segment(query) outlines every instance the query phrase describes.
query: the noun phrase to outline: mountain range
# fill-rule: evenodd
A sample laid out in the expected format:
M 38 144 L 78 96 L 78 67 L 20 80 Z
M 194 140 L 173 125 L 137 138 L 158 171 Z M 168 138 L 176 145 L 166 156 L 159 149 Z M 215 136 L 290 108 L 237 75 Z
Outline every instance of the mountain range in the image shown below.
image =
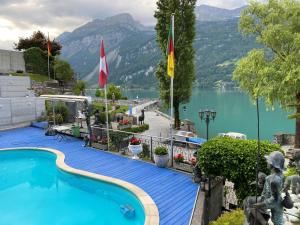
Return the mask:
M 131 88 L 144 87 L 155 87 L 157 81 L 155 75 L 156 66 L 160 58 L 161 54 L 157 46 L 156 39 L 156 34 L 154 28 L 145 26 L 138 22 L 129 14 L 121 14 L 104 19 L 96 19 L 72 31 L 61 34 L 58 38 L 63 47 L 61 57 L 69 61 L 79 78 L 87 81 L 90 86 L 96 87 L 97 83 L 99 68 L 99 49 L 101 37 L 105 40 L 106 53 L 109 69 L 109 81 L 124 86 Z M 218 81 L 231 81 L 231 75 L 236 61 L 245 55 L 248 51 L 257 46 L 253 38 L 247 38 L 241 35 L 238 31 L 238 17 L 243 8 L 232 10 L 221 9 L 204 5 L 196 7 L 195 12 L 197 18 L 196 25 L 196 37 L 194 46 L 196 51 L 196 85 L 211 87 Z

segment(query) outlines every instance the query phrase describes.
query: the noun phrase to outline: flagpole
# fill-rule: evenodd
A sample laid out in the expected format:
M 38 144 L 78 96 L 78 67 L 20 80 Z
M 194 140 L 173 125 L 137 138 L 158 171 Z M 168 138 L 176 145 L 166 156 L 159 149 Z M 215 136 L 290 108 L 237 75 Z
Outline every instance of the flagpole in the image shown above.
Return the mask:
M 107 84 L 105 84 L 105 98 L 106 112 L 106 118 L 107 132 L 107 137 L 108 151 L 109 149 L 109 127 L 108 112 L 108 108 L 107 93 Z
M 171 77 L 170 94 L 171 107 L 170 114 L 171 114 L 170 117 L 170 128 L 171 144 L 171 166 L 173 166 L 173 120 L 174 122 L 173 117 L 173 109 L 174 111 L 173 102 L 173 84 L 174 76 Z M 173 13 L 171 18 L 172 26 L 172 34 L 173 40 L 172 40 L 173 42 L 174 43 L 174 13 Z M 173 46 L 175 45 L 173 43 Z
M 49 40 L 50 42 L 49 38 L 49 34 L 48 32 L 48 37 L 47 48 L 48 62 L 48 77 L 50 81 L 50 66 L 49 53 Z

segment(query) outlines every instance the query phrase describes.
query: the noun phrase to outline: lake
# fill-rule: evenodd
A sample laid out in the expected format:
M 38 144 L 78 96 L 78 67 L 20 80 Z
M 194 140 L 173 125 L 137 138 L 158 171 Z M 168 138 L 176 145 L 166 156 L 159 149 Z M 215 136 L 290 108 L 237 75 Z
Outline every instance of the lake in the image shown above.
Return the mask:
M 247 134 L 248 139 L 257 139 L 257 130 L 256 107 L 247 94 L 239 91 L 231 91 L 219 92 L 215 90 L 204 90 L 194 89 L 189 103 L 180 107 L 181 119 L 188 119 L 195 122 L 197 131 L 200 137 L 206 137 L 206 126 L 204 121 L 200 121 L 198 114 L 199 109 L 212 109 L 217 112 L 217 116 L 215 120 L 210 122 L 209 129 L 210 137 L 215 136 L 219 133 L 228 132 L 235 132 Z M 260 102 L 261 139 L 272 140 L 275 133 L 285 132 L 286 133 L 295 133 L 295 120 L 291 120 L 287 119 L 288 113 L 285 112 L 278 107 L 273 110 L 267 110 L 267 109 L 263 101 Z M 142 98 L 158 98 L 158 91 L 154 90 L 123 90 L 124 95 L 131 99 Z M 186 106 L 186 111 L 183 110 L 183 106 Z

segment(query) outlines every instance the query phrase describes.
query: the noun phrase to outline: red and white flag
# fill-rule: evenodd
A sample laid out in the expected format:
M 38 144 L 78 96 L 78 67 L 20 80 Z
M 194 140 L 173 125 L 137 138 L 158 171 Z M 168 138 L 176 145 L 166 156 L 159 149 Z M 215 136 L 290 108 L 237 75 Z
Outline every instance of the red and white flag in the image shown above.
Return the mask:
M 101 41 L 100 58 L 99 75 L 99 85 L 102 89 L 107 83 L 107 79 L 109 71 L 108 70 L 108 66 L 106 60 L 105 52 L 104 47 L 104 43 L 102 39 Z

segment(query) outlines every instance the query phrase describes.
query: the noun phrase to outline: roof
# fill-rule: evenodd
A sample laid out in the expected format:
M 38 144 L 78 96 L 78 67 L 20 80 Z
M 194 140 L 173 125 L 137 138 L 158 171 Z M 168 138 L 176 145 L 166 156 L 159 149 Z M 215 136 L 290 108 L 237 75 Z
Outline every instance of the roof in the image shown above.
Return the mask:
M 67 101 L 84 102 L 86 99 L 89 102 L 93 101 L 92 100 L 91 96 L 84 96 L 68 95 L 41 95 L 40 98 L 43 98 L 47 100 L 52 100 L 56 101 L 55 100 L 65 101 L 69 102 Z

